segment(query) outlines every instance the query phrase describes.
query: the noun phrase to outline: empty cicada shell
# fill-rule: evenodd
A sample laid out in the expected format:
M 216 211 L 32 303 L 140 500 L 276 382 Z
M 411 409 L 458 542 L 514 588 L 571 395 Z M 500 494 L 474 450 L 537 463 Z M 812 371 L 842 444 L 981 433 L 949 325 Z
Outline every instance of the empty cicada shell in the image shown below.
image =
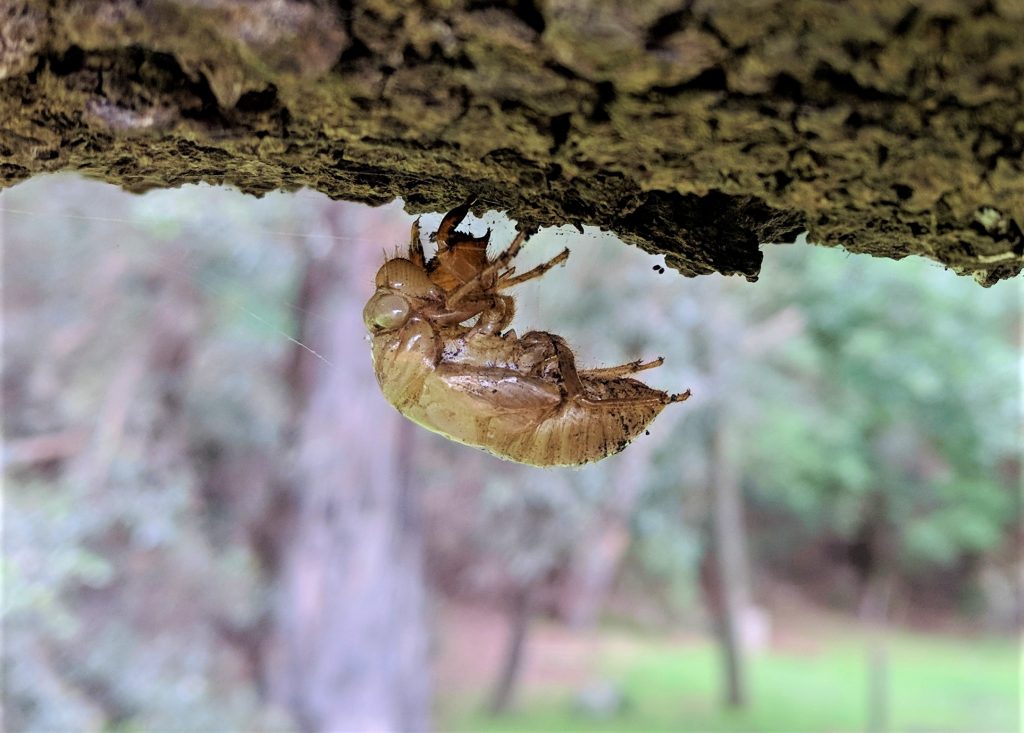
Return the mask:
M 659 366 L 663 360 L 637 361 L 614 367 L 578 370 L 572 350 L 560 336 L 534 330 L 519 337 L 508 328 L 515 310 L 509 288 L 542 275 L 568 257 L 568 250 L 524 274 L 514 275 L 510 264 L 522 246 L 525 234 L 520 233 L 503 253 L 492 259 L 486 255 L 489 233 L 478 238 L 455 231 L 469 210 L 470 201 L 445 215 L 436 234 L 438 253 L 428 261 L 424 256 L 418 223 L 413 224 L 408 256 L 388 259 L 376 274 L 376 291 L 364 308 L 364 319 L 371 336 L 375 373 L 384 395 L 402 414 L 423 427 L 461 443 L 481 448 L 502 458 L 536 466 L 573 466 L 599 460 L 618 452 L 642 432 L 669 403 L 685 401 L 691 393 L 671 394 L 652 388 L 628 375 Z

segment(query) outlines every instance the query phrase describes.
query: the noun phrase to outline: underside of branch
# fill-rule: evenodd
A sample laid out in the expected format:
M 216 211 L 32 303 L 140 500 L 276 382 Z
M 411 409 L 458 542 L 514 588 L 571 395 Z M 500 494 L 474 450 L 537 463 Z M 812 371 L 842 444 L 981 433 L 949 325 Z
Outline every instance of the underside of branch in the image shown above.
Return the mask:
M 765 243 L 785 243 L 807 230 L 810 242 L 886 257 L 925 256 L 987 285 L 1020 273 L 1024 261 L 1024 6 L 1017 0 L 853 0 L 844 3 L 791 0 L 614 2 L 603 0 L 360 0 L 336 4 L 321 0 L 9 0 L 0 6 L 0 186 L 48 171 L 73 170 L 137 191 L 201 181 L 232 185 L 251 194 L 310 187 L 337 199 L 380 204 L 402 196 L 410 212 L 443 211 L 475 193 L 479 208 L 505 210 L 523 226 L 596 225 L 657 254 L 685 276 L 716 272 L 757 278 Z

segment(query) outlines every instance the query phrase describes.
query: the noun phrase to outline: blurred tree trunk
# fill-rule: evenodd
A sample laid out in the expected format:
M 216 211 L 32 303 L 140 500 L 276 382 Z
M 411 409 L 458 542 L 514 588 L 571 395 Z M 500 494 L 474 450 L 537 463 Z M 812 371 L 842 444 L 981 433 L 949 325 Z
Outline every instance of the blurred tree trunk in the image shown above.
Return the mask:
M 497 715 L 506 711 L 513 699 L 522 666 L 532 613 L 532 603 L 536 584 L 528 582 L 515 591 L 508 612 L 508 636 L 502 664 L 489 704 L 489 709 L 492 715 Z
M 725 702 L 728 707 L 744 707 L 748 702 L 745 654 L 743 638 L 743 618 L 750 605 L 744 529 L 739 482 L 736 464 L 735 435 L 731 432 L 726 415 L 719 414 L 714 417 L 709 439 L 710 445 L 711 539 L 719 597 L 712 607 L 716 609 L 716 625 L 720 640 L 726 679 Z
M 740 317 L 724 298 L 716 298 L 719 306 L 701 333 L 704 344 L 703 358 L 709 384 L 714 392 L 707 419 L 709 508 L 710 562 L 705 564 L 705 591 L 720 641 L 725 675 L 725 705 L 734 708 L 745 707 L 749 699 L 746 676 L 744 622 L 752 610 L 749 589 L 750 581 L 748 568 L 739 473 L 736 426 L 730 414 L 724 392 L 735 384 L 733 363 L 744 330 Z
M 359 217 L 359 233 L 353 209 L 332 205 L 325 216 L 333 244 L 308 266 L 301 296 L 303 319 L 301 340 L 330 363 L 298 349 L 292 377 L 299 408 L 295 457 L 296 512 L 290 544 L 285 550 L 279 616 L 282 660 L 273 685 L 304 731 L 423 731 L 430 727 L 430 692 L 420 516 L 408 468 L 409 432 L 380 394 L 372 372 L 361 312 L 381 256 L 378 248 L 337 244 L 370 231 L 383 242 L 403 242 L 409 234 L 383 228 L 378 212 Z
M 869 580 L 865 588 L 861 606 L 861 618 L 866 628 L 868 689 L 866 730 L 875 733 L 889 730 L 888 653 L 886 634 L 886 627 L 894 580 L 890 573 L 876 573 Z
M 894 591 L 895 577 L 892 571 L 893 541 L 887 528 L 887 506 L 884 492 L 877 492 L 867 505 L 859 531 L 851 546 L 851 561 L 860 576 L 862 592 L 859 614 L 865 633 L 865 646 L 867 669 L 867 730 L 873 733 L 889 730 L 888 655 L 886 629 L 892 595 Z

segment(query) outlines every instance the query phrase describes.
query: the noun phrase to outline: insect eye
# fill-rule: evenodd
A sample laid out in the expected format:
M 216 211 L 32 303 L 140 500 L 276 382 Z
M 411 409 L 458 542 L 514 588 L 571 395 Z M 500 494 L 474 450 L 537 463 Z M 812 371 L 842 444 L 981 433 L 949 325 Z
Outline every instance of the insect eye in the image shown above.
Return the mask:
M 378 271 L 374 282 L 378 288 L 387 288 L 405 293 L 414 297 L 435 297 L 440 294 L 424 270 L 407 259 L 401 258 L 394 258 L 386 262 Z
M 397 295 L 389 293 L 378 293 L 371 298 L 364 309 L 364 322 L 368 330 L 372 332 L 397 328 L 401 326 L 408 320 L 410 313 L 410 308 L 407 300 Z

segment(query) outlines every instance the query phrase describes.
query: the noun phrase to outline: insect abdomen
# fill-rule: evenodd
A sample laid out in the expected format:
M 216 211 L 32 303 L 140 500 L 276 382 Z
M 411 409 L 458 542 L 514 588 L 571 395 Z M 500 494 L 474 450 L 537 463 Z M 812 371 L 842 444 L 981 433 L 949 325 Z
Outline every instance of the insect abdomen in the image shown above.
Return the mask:
M 540 466 L 574 466 L 596 461 L 619 452 L 643 432 L 664 408 L 667 403 L 667 394 L 645 387 L 651 394 L 652 401 L 637 405 L 602 404 L 583 400 L 568 400 L 558 412 L 544 420 L 532 431 L 515 435 L 503 452 L 513 459 Z

